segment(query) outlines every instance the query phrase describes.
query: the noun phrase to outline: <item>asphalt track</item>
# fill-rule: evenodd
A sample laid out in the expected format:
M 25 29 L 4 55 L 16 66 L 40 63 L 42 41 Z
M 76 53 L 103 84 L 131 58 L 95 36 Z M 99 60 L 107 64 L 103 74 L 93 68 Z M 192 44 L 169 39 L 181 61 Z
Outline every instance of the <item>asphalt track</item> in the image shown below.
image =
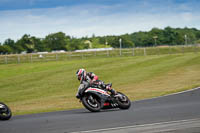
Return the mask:
M 132 107 L 128 110 L 118 110 L 120 109 L 107 110 L 97 113 L 92 113 L 85 109 L 55 112 L 37 114 L 11 117 L 13 118 L 8 121 L 0 121 L 0 133 L 57 133 L 80 132 L 85 132 L 119 133 L 123 132 L 146 133 L 200 133 L 200 87 L 192 90 L 167 96 L 144 100 L 140 101 L 136 101 L 132 102 Z

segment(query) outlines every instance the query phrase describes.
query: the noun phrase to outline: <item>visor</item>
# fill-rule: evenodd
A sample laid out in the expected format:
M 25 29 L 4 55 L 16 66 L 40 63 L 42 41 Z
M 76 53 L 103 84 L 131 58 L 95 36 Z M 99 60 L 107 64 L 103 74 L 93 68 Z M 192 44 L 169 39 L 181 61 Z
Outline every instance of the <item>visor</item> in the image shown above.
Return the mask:
M 77 76 L 79 81 L 81 80 L 81 75 L 79 75 Z

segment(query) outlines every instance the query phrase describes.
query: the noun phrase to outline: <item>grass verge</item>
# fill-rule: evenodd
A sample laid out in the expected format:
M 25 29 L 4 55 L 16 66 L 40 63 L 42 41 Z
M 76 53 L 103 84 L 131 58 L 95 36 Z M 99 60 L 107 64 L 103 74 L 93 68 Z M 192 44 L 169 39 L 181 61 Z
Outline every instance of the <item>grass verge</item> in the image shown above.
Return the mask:
M 74 73 L 80 68 L 84 68 L 88 71 L 92 71 L 98 75 L 100 79 L 106 82 L 112 82 L 115 89 L 124 93 L 132 100 L 137 100 L 159 96 L 160 96 L 193 88 L 200 86 L 200 55 L 197 53 L 190 53 L 186 54 L 164 55 L 141 56 L 133 57 L 111 57 L 94 59 L 62 61 L 42 62 L 34 63 L 14 64 L 0 65 L 0 101 L 4 102 L 10 106 L 15 116 L 16 115 L 63 110 L 79 108 L 83 107 L 75 97 L 76 92 L 79 85 Z

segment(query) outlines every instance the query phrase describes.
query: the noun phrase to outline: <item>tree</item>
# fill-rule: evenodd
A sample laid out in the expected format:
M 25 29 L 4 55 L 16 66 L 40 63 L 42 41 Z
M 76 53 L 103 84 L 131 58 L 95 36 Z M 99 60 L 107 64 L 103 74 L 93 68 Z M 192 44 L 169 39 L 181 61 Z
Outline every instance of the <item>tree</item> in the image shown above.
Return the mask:
M 154 36 L 151 36 L 147 33 L 149 32 L 145 32 L 139 31 L 141 32 L 131 34 L 132 39 L 133 37 L 132 42 L 134 42 L 135 46 L 137 47 L 152 46 L 154 45 L 153 38 L 152 37 Z
M 12 47 L 15 48 L 14 45 L 15 45 L 15 41 L 9 38 L 10 39 L 6 39 L 4 43 L 3 44 L 3 45 L 7 45 L 11 47 L 12 49 Z
M 122 39 L 122 47 L 125 48 L 131 48 L 136 45 L 132 42 L 129 34 L 126 34 L 119 37 Z
M 195 42 L 196 44 L 200 44 L 200 39 Z
M 67 50 L 67 46 L 66 48 L 67 43 L 67 39 L 68 39 L 65 35 L 65 33 L 61 32 L 57 32 L 59 33 L 49 34 L 49 35 L 45 37 L 44 42 L 46 46 L 47 46 L 49 50 Z
M 166 27 L 164 30 L 164 35 L 165 37 L 164 44 L 171 45 L 175 45 L 176 43 L 175 42 L 176 36 L 176 32 L 170 27 Z
M 0 45 L 0 54 L 4 54 L 5 51 L 4 46 Z
M 21 49 L 18 51 L 23 52 L 21 50 L 24 50 L 29 53 L 34 52 L 35 46 L 33 39 L 30 35 L 25 34 L 21 39 L 16 42 L 18 46 L 18 48 L 19 48 Z
M 105 48 L 106 47 L 105 43 L 100 43 L 100 37 L 94 37 L 89 40 L 91 40 L 92 48 Z M 109 47 L 108 44 L 107 47 Z
M 44 51 L 48 51 L 48 49 L 42 39 L 34 37 L 31 37 L 32 40 L 34 44 L 34 51 L 40 52 Z
M 3 44 L 5 46 L 9 46 L 9 51 L 12 53 L 16 53 L 17 51 L 15 44 L 15 41 L 9 38 L 8 40 L 7 38 Z
M 187 44 L 190 44 L 199 43 L 200 37 L 200 30 L 199 30 L 195 28 L 172 28 L 168 26 L 169 27 L 163 28 L 165 29 L 153 28 L 147 32 L 141 31 L 130 34 L 126 34 L 118 36 L 113 35 L 100 37 L 93 34 L 92 37 L 72 38 L 74 37 L 67 36 L 62 32 L 53 33 L 48 35 L 44 38 L 39 38 L 25 34 L 16 42 L 10 38 L 6 40 L 5 41 L 0 48 L 0 52 L 3 53 L 19 53 L 23 51 L 27 51 L 28 53 L 40 51 L 64 50 L 72 51 L 78 49 L 96 48 L 109 47 L 119 48 L 119 40 L 121 37 L 122 41 L 122 47 L 125 48 L 129 48 L 134 46 L 138 47 L 151 46 L 155 45 L 155 39 L 153 38 L 157 37 L 156 40 L 157 45 L 184 45 L 187 39 Z M 185 37 L 186 35 L 187 37 L 186 39 Z
M 10 46 L 6 45 L 2 45 L 4 46 L 0 45 L 0 53 L 3 54 L 8 54 L 12 53 L 12 48 L 11 50 Z
M 69 41 L 71 42 L 67 45 L 67 50 L 72 51 L 80 49 L 88 49 L 89 47 L 90 46 L 86 43 L 84 43 L 84 40 L 75 38 L 73 38 Z

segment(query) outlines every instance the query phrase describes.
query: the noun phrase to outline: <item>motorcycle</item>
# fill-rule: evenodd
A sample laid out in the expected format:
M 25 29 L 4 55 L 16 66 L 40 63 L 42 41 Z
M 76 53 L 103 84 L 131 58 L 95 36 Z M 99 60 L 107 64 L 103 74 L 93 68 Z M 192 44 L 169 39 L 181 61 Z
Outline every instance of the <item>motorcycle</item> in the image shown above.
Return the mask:
M 0 103 L 0 120 L 8 120 L 12 117 L 12 113 L 9 107 L 5 104 L 1 102 Z
M 99 87 L 95 86 L 97 87 L 89 87 L 83 91 L 80 97 L 80 100 L 85 108 L 92 112 L 98 112 L 102 109 L 109 109 L 116 108 L 125 109 L 129 109 L 131 105 L 131 103 L 128 97 L 122 93 L 121 92 L 117 92 L 117 94 L 115 95 L 110 94 L 106 89 L 99 89 Z M 104 86 L 111 89 L 112 85 L 112 84 L 108 84 Z

